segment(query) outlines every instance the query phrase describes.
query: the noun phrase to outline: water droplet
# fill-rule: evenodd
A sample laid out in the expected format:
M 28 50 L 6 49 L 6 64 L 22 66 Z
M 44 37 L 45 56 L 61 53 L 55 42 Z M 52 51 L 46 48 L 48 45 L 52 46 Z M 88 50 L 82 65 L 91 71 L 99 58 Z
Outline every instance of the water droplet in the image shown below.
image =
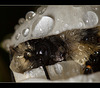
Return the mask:
M 24 18 L 20 18 L 18 22 L 19 24 L 23 24 L 25 20 Z
M 81 27 L 83 26 L 83 23 L 81 22 L 79 22 L 78 26 Z
M 60 19 L 57 19 L 57 21 L 60 21 Z
M 82 51 L 84 50 L 84 46 L 83 45 L 79 45 L 78 48 L 81 52 Z
M 92 82 L 94 81 L 90 78 L 88 78 L 88 82 Z
M 26 76 L 24 77 L 29 78 L 30 76 L 31 75 L 27 72 L 23 74 Z
M 96 7 L 94 7 L 93 10 L 97 11 L 99 9 Z
M 84 22 L 88 23 L 90 21 L 87 20 Z
M 78 61 L 80 65 L 84 65 L 86 61 L 85 62 L 84 58 L 80 58 L 82 59 L 78 59 L 80 60 Z
M 20 27 L 19 26 L 18 24 L 14 26 L 15 31 L 16 30 Z
M 42 14 L 46 11 L 47 7 L 48 6 L 43 6 L 39 8 L 38 7 L 37 12 L 38 14 Z
M 34 29 L 31 36 L 38 38 L 36 37 L 42 37 L 46 35 L 53 29 L 54 25 L 54 19 L 50 17 L 46 16 L 43 16 L 40 21 L 39 21 L 35 27 L 36 28 L 32 28 Z
M 43 67 L 41 66 L 38 68 L 43 69 Z
M 30 20 L 35 17 L 36 13 L 32 12 L 34 11 L 29 11 L 26 15 L 26 17 L 25 15 L 26 20 Z
M 65 26 L 67 29 L 68 25 L 69 24 L 65 24 L 64 28 Z
M 59 31 L 56 31 L 56 34 L 59 34 Z
M 43 29 L 42 28 L 38 29 L 42 32 L 43 32 Z
M 63 67 L 59 64 L 58 63 L 54 65 L 54 68 L 57 74 L 61 74 L 63 70 Z
M 61 19 L 57 18 L 57 22 L 63 23 L 65 22 Z
M 64 32 L 68 27 L 68 24 L 65 24 L 63 28 Z
M 98 22 L 98 17 L 95 12 L 89 11 L 84 15 L 83 20 L 87 26 L 91 27 L 92 26 L 96 25 Z
M 16 41 L 17 40 L 19 39 L 21 34 L 19 32 L 15 37 Z
M 96 10 L 98 10 L 98 8 L 93 8 Z
M 98 8 L 95 8 L 95 10 L 98 10 Z
M 25 38 L 29 33 L 30 29 L 28 28 L 27 28 L 23 30 L 22 33 Z

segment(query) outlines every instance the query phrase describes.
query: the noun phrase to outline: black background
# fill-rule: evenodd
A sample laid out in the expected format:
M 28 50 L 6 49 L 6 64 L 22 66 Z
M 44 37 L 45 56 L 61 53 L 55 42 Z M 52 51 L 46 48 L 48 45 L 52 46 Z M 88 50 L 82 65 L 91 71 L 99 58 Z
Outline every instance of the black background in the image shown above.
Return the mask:
M 17 23 L 18 25 L 18 19 L 21 18 L 25 18 L 25 14 L 29 11 L 34 11 L 40 6 L 36 6 L 32 5 L 34 6 L 0 6 L 0 45 L 1 43 L 5 38 L 5 36 L 9 34 L 9 33 L 13 33 L 14 31 L 14 27 Z M 9 58 L 9 54 L 6 52 L 0 47 L 0 82 L 10 82 L 12 81 L 11 77 L 11 73 L 9 68 L 10 62 Z

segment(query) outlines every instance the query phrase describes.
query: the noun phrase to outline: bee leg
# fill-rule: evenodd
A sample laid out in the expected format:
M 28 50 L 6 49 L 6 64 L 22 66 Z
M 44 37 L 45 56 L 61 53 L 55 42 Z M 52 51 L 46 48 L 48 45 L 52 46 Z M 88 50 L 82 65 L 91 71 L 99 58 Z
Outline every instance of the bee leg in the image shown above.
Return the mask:
M 42 57 L 41 62 L 42 66 L 45 73 L 47 79 L 50 80 L 50 78 L 48 72 L 46 68 L 45 62 L 44 61 Z
M 50 78 L 48 72 L 46 68 L 47 67 L 43 65 L 43 69 L 45 73 L 46 77 L 46 78 L 50 80 Z

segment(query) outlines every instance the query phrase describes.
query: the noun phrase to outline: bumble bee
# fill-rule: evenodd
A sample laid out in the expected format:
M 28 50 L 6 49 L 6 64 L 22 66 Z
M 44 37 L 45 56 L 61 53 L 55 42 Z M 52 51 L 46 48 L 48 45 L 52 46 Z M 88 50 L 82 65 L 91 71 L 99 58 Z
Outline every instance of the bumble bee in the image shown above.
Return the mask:
M 20 44 L 16 47 L 15 48 L 11 47 L 10 48 L 11 54 L 11 58 L 13 58 L 11 65 L 11 68 L 15 71 L 21 73 L 25 72 L 26 71 L 34 68 L 38 68 L 39 66 L 43 66 L 44 69 L 46 74 L 47 78 L 50 79 L 47 73 L 47 71 L 45 67 L 45 66 L 54 64 L 58 62 L 63 61 L 65 60 L 65 56 L 67 51 L 67 47 L 65 42 L 58 36 L 52 36 L 44 38 L 36 39 L 29 40 Z
M 19 45 L 15 47 L 11 46 L 10 49 L 10 53 L 12 61 L 11 60 L 10 68 L 14 71 L 19 73 L 23 73 L 28 70 L 35 69 L 33 68 L 37 68 L 42 65 L 45 72 L 47 79 L 51 79 L 50 78 L 47 71 L 46 66 L 56 64 L 54 63 L 65 61 L 72 60 L 76 62 L 82 66 L 83 66 L 85 70 L 83 70 L 82 74 L 89 74 L 95 72 L 100 71 L 100 64 L 99 66 L 100 59 L 99 61 L 100 55 L 100 31 L 99 27 L 94 27 L 96 28 L 93 28 L 81 30 L 80 29 L 68 30 L 56 35 L 53 35 L 37 39 L 35 39 L 29 40 L 19 44 Z

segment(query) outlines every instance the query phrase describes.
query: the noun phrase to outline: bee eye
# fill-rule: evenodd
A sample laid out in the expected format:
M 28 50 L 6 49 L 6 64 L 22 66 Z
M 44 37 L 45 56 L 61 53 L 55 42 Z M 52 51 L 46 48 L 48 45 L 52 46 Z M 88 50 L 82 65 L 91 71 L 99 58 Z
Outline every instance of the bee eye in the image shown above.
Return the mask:
M 32 56 L 30 52 L 28 52 L 26 53 L 28 57 L 31 57 Z
M 36 55 L 40 55 L 47 56 L 49 52 L 48 45 L 47 47 L 44 43 L 44 45 L 42 44 L 38 44 L 36 47 Z
M 33 57 L 32 56 L 31 52 L 25 52 L 24 54 L 24 58 L 27 60 L 31 58 L 29 57 Z

